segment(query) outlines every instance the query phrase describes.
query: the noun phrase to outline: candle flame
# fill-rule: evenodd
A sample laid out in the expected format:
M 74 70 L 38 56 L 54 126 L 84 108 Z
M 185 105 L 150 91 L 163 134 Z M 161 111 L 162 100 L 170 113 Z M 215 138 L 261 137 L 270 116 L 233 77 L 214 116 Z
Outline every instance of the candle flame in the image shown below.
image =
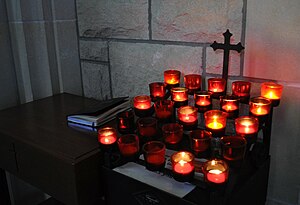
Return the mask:
M 246 125 L 245 130 L 245 131 L 247 134 L 250 130 L 248 125 Z
M 106 131 L 104 134 L 104 136 L 109 136 L 113 134 L 113 132 L 111 131 Z
M 183 160 L 181 160 L 178 162 L 180 165 L 181 166 L 185 166 L 183 165 L 187 163 L 187 162 Z
M 175 98 L 176 100 L 180 100 L 180 98 L 181 100 L 180 95 L 176 95 Z
M 269 92 L 268 94 L 268 98 L 271 98 L 272 100 L 273 96 L 273 92 Z
M 106 138 L 104 139 L 105 143 L 108 143 L 109 141 L 110 140 Z
M 218 90 L 219 89 L 215 88 L 214 87 L 213 92 L 217 92 Z
M 260 106 L 257 110 L 257 113 L 261 113 L 262 111 Z
M 216 164 L 215 160 L 212 160 L 211 165 L 216 165 Z
M 227 108 L 229 110 L 233 109 L 232 108 L 231 105 L 228 105 Z

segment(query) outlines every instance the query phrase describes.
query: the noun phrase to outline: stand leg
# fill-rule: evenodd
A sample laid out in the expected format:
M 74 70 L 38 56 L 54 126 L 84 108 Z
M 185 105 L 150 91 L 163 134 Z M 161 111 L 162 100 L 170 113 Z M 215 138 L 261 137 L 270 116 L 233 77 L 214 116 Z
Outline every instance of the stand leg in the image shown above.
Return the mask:
M 11 204 L 8 188 L 5 172 L 3 169 L 0 169 L 0 204 L 3 205 L 9 205 Z

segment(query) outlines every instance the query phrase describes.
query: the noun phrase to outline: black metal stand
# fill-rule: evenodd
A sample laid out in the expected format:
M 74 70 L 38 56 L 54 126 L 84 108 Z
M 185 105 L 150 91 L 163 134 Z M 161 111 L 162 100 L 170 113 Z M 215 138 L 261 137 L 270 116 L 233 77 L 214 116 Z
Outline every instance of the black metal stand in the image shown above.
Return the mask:
M 11 203 L 9 193 L 8 186 L 6 178 L 5 171 L 2 169 L 0 169 L 0 204 L 3 205 L 10 205 Z

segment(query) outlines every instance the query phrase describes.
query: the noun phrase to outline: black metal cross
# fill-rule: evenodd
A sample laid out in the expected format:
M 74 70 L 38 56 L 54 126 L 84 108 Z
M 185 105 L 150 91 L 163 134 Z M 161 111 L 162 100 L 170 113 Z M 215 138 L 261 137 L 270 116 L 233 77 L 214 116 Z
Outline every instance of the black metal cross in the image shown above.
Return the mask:
M 225 37 L 224 44 L 220 43 L 218 43 L 215 41 L 210 45 L 213 49 L 214 51 L 218 49 L 222 49 L 224 50 L 223 63 L 223 67 L 222 78 L 226 80 L 226 85 L 225 90 L 227 87 L 228 72 L 229 56 L 230 50 L 234 50 L 240 53 L 244 48 L 241 44 L 241 42 L 240 42 L 237 44 L 236 45 L 230 44 L 230 39 L 232 35 L 228 29 L 227 29 L 225 33 L 223 33 L 224 39 Z

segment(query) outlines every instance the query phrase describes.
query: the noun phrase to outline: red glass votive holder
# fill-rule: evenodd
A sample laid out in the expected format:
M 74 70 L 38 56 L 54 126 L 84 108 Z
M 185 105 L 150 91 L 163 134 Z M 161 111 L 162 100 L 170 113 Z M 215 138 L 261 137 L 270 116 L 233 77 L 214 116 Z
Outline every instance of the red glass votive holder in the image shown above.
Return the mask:
M 229 171 L 229 167 L 227 163 L 223 160 L 219 159 L 212 159 L 214 160 L 209 160 L 205 162 L 202 168 L 203 173 L 204 175 L 204 179 L 209 185 L 216 186 L 223 185 L 228 181 Z
M 126 161 L 134 161 L 138 158 L 139 154 L 139 139 L 137 135 L 135 134 L 128 134 L 120 136 L 117 142 L 118 142 L 119 152 L 120 150 L 121 155 L 125 160 Z
M 171 99 L 174 103 L 174 107 L 176 107 L 177 108 L 188 104 L 188 89 L 183 87 L 176 87 L 171 89 Z
M 197 74 L 187 74 L 189 75 L 185 75 L 184 78 L 185 87 L 188 89 L 188 94 L 189 94 L 193 95 L 195 91 L 197 91 L 201 89 L 201 85 L 202 81 L 201 75 Z
M 110 127 L 106 127 L 98 130 L 98 141 L 100 145 L 100 148 L 106 151 L 112 150 L 115 145 L 118 137 L 116 128 Z
M 142 143 L 152 140 L 156 136 L 157 132 L 157 119 L 153 117 L 145 117 L 143 118 L 139 118 L 137 121 L 138 132 L 141 138 Z
M 280 103 L 280 99 L 282 94 L 283 86 L 279 84 L 272 82 L 265 82 L 261 84 L 261 96 L 266 98 L 270 100 L 271 100 L 273 108 L 279 105 Z
M 236 133 L 237 135 L 245 137 L 246 139 L 248 138 L 252 138 L 256 139 L 259 127 L 259 122 L 257 118 L 252 116 L 242 116 L 236 119 L 235 120 L 235 127 Z
M 177 123 L 167 123 L 162 126 L 162 132 L 165 143 L 169 144 L 173 144 L 173 145 L 178 143 L 182 140 L 183 134 L 183 126 L 181 124 Z
M 175 153 L 171 155 L 171 159 L 172 169 L 173 178 L 178 181 L 183 182 L 189 182 L 193 180 L 195 167 L 194 166 L 194 156 L 192 153 L 185 151 L 181 151 L 179 152 L 175 152 Z
M 209 150 L 212 136 L 212 133 L 208 131 L 199 129 L 195 130 L 192 130 L 190 133 L 190 138 L 191 148 L 196 156 L 197 156 L 200 154 Z
M 222 137 L 225 133 L 227 118 L 227 113 L 219 110 L 210 110 L 204 113 L 205 124 L 206 130 L 210 131 L 212 133 L 213 137 Z
M 222 154 L 223 158 L 227 161 L 230 166 L 240 166 L 245 156 L 247 143 L 245 138 L 240 136 L 224 136 L 220 138 L 222 139 L 221 140 Z
M 166 122 L 170 122 L 172 120 L 174 113 L 174 102 L 170 100 L 157 100 L 154 105 L 155 109 L 155 113 L 156 117 L 159 121 Z
M 232 82 L 232 94 L 235 96 L 239 97 L 241 103 L 246 103 L 248 104 L 250 96 L 251 84 L 250 82 L 244 81 L 236 81 Z
M 151 100 L 154 102 L 156 101 L 164 98 L 166 94 L 166 84 L 162 82 L 152 82 L 154 83 L 150 83 L 149 86 Z
M 207 111 L 212 109 L 212 97 L 211 99 L 212 92 L 208 91 L 197 91 L 194 93 L 195 107 L 199 108 L 198 109 L 198 112 L 203 113 Z
M 212 96 L 214 98 L 219 99 L 220 96 L 224 95 L 225 92 L 226 80 L 222 78 L 211 78 L 209 79 L 208 80 L 208 91 L 211 91 L 213 93 Z
M 117 126 L 119 133 L 124 134 L 126 134 L 133 133 L 135 129 L 134 113 L 133 110 L 129 109 L 131 110 L 124 111 L 117 114 Z
M 179 123 L 183 125 L 184 130 L 190 130 L 196 128 L 198 124 L 198 111 L 196 107 L 190 106 L 183 106 L 179 108 L 178 107 L 177 114 Z
M 133 100 L 134 108 L 135 115 L 139 117 L 145 117 L 150 116 L 152 115 L 154 111 L 153 107 L 151 103 L 151 99 L 150 96 L 145 95 L 141 95 L 139 96 L 135 96 Z
M 157 171 L 162 170 L 165 166 L 165 157 L 166 147 L 164 143 L 159 141 L 150 141 L 146 143 L 145 143 L 142 148 L 144 157 L 145 163 L 146 168 L 151 171 Z
M 226 95 L 224 96 L 220 96 L 220 104 L 221 110 L 227 113 L 228 114 L 227 117 L 230 118 L 237 118 L 239 114 L 239 101 L 238 97 L 231 95 Z
M 262 97 L 254 97 L 250 99 L 249 104 L 249 110 L 251 115 L 257 117 L 259 121 L 260 124 L 264 123 L 264 122 L 269 114 L 271 109 L 271 107 L 272 105 L 270 100 L 266 98 Z
M 171 69 L 172 70 L 168 70 L 164 71 L 164 81 L 167 85 L 168 90 L 169 89 L 173 87 L 178 87 L 180 84 L 180 80 L 181 72 L 177 70 Z

